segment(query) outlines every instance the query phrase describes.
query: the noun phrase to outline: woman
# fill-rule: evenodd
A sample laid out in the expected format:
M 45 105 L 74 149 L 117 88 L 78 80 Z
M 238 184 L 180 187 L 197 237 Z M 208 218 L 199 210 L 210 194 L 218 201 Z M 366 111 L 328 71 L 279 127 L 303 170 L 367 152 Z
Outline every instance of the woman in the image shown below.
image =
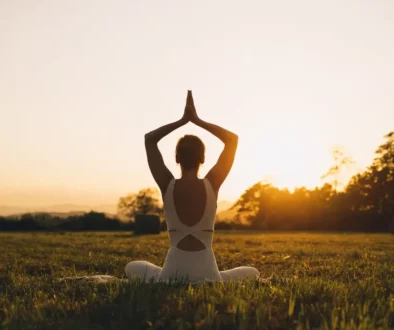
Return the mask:
M 146 261 L 133 261 L 126 266 L 125 271 L 128 278 L 138 277 L 147 280 L 167 281 L 172 280 L 186 280 L 191 282 L 231 280 L 249 278 L 254 278 L 259 275 L 257 269 L 250 267 L 241 267 L 219 272 L 212 246 L 218 194 L 220 187 L 226 178 L 233 164 L 238 142 L 237 135 L 218 126 L 201 120 L 197 115 L 191 91 L 188 91 L 186 104 L 183 116 L 180 120 L 161 127 L 145 135 L 145 144 L 149 167 L 152 174 L 162 193 L 164 205 L 164 211 L 171 245 L 162 268 Z M 203 143 L 198 137 L 191 135 L 186 135 L 179 140 L 176 149 L 176 162 L 180 164 L 182 175 L 180 179 L 176 179 L 165 165 L 157 143 L 164 137 L 189 122 L 205 129 L 220 139 L 224 144 L 224 148 L 217 162 L 203 180 L 198 178 L 198 172 L 205 159 L 205 147 Z

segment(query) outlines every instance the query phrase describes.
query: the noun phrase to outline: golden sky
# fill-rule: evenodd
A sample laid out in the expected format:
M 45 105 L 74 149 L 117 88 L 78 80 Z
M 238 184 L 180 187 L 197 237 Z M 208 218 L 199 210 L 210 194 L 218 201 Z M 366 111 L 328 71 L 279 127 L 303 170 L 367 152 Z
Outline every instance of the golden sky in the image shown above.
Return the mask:
M 330 146 L 342 144 L 362 169 L 371 162 L 374 151 L 386 133 L 394 129 L 394 1 L 322 1 L 318 0 L 246 1 L 171 0 L 167 1 L 124 0 L 112 1 L 49 0 L 33 1 L 0 1 L 0 205 L 19 205 L 34 206 L 69 203 L 84 204 L 116 203 L 120 196 L 154 184 L 147 166 L 143 142 L 144 133 L 181 117 L 188 88 L 193 91 L 197 110 L 201 118 L 234 131 L 239 135 L 239 148 L 233 169 L 221 190 L 220 199 L 235 200 L 246 188 L 259 180 L 268 178 L 281 187 L 320 185 L 320 177 L 331 165 Z M 191 124 L 173 133 L 159 144 L 166 162 L 175 175 L 179 174 L 174 157 L 175 142 L 185 133 L 197 133 L 207 145 L 207 161 L 202 170 L 203 175 L 213 165 L 221 149 L 221 142 Z

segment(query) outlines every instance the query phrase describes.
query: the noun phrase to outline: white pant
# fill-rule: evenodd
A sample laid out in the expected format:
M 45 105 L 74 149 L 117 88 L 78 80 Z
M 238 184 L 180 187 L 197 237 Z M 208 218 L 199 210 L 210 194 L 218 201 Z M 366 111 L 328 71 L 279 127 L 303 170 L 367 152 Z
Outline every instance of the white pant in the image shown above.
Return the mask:
M 126 276 L 130 279 L 135 278 L 139 278 L 149 282 L 149 281 L 153 280 L 155 281 L 159 280 L 162 269 L 163 268 L 146 261 L 133 261 L 128 264 L 125 268 Z M 247 266 L 241 266 L 243 267 L 238 267 L 224 271 L 220 271 L 220 275 L 223 281 L 232 281 L 246 279 L 253 279 L 260 274 L 256 268 Z

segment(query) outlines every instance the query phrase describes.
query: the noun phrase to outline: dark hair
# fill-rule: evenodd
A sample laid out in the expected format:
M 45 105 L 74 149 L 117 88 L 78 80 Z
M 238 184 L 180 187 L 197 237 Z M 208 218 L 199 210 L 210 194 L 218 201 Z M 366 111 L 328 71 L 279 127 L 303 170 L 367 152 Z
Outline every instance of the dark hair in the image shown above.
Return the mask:
M 187 170 L 198 169 L 200 165 L 204 163 L 205 159 L 205 146 L 201 139 L 194 135 L 186 135 L 179 139 L 176 148 L 176 162 L 180 164 L 183 169 Z

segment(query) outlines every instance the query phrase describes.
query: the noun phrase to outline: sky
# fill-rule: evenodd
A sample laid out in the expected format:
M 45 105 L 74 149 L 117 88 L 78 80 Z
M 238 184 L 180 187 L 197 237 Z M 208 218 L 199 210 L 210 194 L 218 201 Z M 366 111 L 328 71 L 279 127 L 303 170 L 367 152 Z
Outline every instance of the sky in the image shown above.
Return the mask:
M 320 176 L 332 166 L 331 147 L 339 144 L 354 158 L 360 169 L 371 164 L 375 148 L 383 141 L 383 135 L 394 129 L 394 4 L 392 0 L 360 1 L 283 0 L 277 1 L 255 0 L 236 1 L 180 0 L 159 1 L 139 0 L 90 1 L 70 0 L 0 1 L 0 205 L 20 205 L 32 207 L 55 204 L 116 204 L 120 196 L 155 184 L 148 169 L 143 142 L 144 134 L 160 126 L 181 119 L 188 89 L 192 90 L 198 114 L 203 119 L 231 130 L 239 135 L 239 146 L 233 168 L 220 192 L 219 200 L 235 200 L 248 187 L 260 180 L 269 180 L 279 187 L 314 186 L 321 184 Z M 203 176 L 215 162 L 223 146 L 214 136 L 189 123 L 162 140 L 159 145 L 166 163 L 176 177 L 181 173 L 175 162 L 174 151 L 177 139 L 187 133 L 200 135 L 207 147 L 206 162 L 200 171 Z

